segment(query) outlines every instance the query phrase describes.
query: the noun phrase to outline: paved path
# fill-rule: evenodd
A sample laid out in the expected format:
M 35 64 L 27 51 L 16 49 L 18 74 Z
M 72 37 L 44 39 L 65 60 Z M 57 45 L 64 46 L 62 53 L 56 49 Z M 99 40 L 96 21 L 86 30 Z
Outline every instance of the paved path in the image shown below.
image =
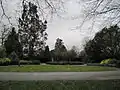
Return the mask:
M 101 72 L 0 72 L 0 80 L 17 80 L 21 81 L 26 80 L 101 80 L 116 79 L 120 79 L 120 71 L 105 71 Z

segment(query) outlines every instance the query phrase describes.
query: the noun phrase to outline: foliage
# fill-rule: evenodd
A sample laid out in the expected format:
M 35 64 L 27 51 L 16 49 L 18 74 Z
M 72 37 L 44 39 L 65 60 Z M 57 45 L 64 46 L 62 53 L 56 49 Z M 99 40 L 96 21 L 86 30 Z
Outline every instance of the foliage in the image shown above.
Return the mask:
M 13 27 L 11 32 L 9 34 L 6 40 L 4 45 L 6 49 L 7 56 L 8 56 L 13 52 L 15 52 L 20 58 L 21 56 L 22 50 L 21 45 L 18 38 L 18 34 L 16 32 L 14 27 Z
M 0 58 L 0 65 L 9 65 L 11 63 L 11 59 L 7 58 Z
M 120 68 L 120 61 L 117 61 L 116 66 L 118 68 Z
M 100 64 L 110 64 L 111 60 L 112 61 L 111 57 L 110 59 L 106 59 L 101 61 Z
M 20 65 L 40 65 L 40 60 L 20 60 Z
M 55 62 L 48 62 L 45 64 L 56 65 L 82 65 L 83 63 L 84 62 L 74 61 L 61 61 L 57 62 L 53 61 Z
M 24 60 L 20 60 L 19 64 L 20 62 L 20 65 L 27 65 L 32 64 L 32 61 Z
M 56 40 L 55 47 L 55 51 L 66 52 L 67 51 L 66 47 L 65 47 L 62 39 L 58 38 Z
M 3 24 L 0 31 L 0 37 L 1 45 L 3 46 L 6 39 L 9 33 L 10 29 L 8 28 L 9 27 Z
M 40 55 L 41 50 L 44 50 L 45 48 L 45 43 L 46 45 L 45 41 L 47 40 L 47 33 L 45 31 L 47 27 L 47 21 L 43 22 L 41 21 L 43 20 L 39 20 L 39 14 L 38 16 L 37 6 L 34 4 L 30 2 L 24 1 L 23 0 L 22 5 L 23 9 L 21 18 L 19 18 L 19 27 L 18 25 L 19 31 L 20 41 L 22 45 L 23 49 L 23 53 L 25 53 L 22 55 L 27 55 L 29 58 L 32 57 L 39 55 Z
M 56 41 L 55 45 L 55 49 L 53 50 L 52 50 L 51 54 L 52 52 L 52 58 L 55 60 L 53 61 L 57 61 L 66 60 L 68 53 L 67 55 L 67 50 L 64 44 L 62 39 L 57 38 Z
M 13 61 L 19 61 L 18 55 L 13 51 L 9 56 L 9 58 Z
M 93 62 L 101 62 L 101 60 L 108 58 L 114 58 L 119 60 L 120 59 L 119 55 L 120 57 L 120 30 L 118 26 L 116 25 L 112 26 L 108 27 L 110 28 L 104 28 L 99 32 L 95 35 L 94 39 L 93 39 L 88 42 L 87 43 L 85 47 L 85 51 L 90 61 L 91 59 L 92 61 Z
M 77 53 L 75 48 L 74 47 L 73 45 L 72 49 L 67 52 L 68 53 L 68 57 L 69 61 L 75 61 L 73 60 L 77 57 Z
M 52 61 L 51 60 L 51 55 L 49 50 L 49 46 L 46 46 L 45 49 L 44 53 L 45 61 L 44 62 Z
M 87 63 L 88 59 L 87 61 L 87 55 L 85 51 L 86 50 L 82 50 L 82 52 L 81 50 L 78 57 L 81 59 L 82 62 Z
M 0 46 L 0 58 L 2 58 L 6 57 L 6 51 L 4 47 L 2 46 Z
M 71 50 L 67 50 L 64 44 L 62 39 L 58 38 L 57 37 L 55 45 L 55 49 L 51 50 L 52 63 L 53 61 L 55 62 L 66 61 L 64 62 L 68 61 L 66 62 L 74 61 L 78 56 L 78 54 L 77 49 L 74 45 Z M 79 61 L 79 60 L 78 59 L 78 61 Z M 63 64 L 64 64 L 64 63 L 63 62 Z
M 32 60 L 32 64 L 35 65 L 40 65 L 40 60 Z

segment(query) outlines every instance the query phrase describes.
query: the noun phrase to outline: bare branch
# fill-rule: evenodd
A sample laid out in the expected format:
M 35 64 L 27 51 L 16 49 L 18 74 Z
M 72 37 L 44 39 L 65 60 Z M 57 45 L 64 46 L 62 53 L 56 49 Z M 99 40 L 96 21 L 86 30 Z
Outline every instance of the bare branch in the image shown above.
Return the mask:
M 11 26 L 12 24 L 9 17 L 7 16 L 4 9 L 2 0 L 0 0 L 0 4 L 2 9 L 2 13 L 3 13 L 1 17 L 2 19 L 4 15 L 5 16 L 10 24 Z
M 96 22 L 96 21 L 101 19 L 102 23 L 104 21 L 112 24 L 116 24 L 120 22 L 120 18 L 119 20 L 120 16 L 120 0 L 86 0 L 86 2 L 84 1 L 83 0 L 84 4 L 84 10 L 83 10 L 84 12 L 82 13 L 86 15 L 83 20 L 84 21 L 80 24 L 80 28 L 83 26 L 86 21 L 91 20 L 94 18 L 97 18 L 95 19 L 97 20 L 92 22 Z

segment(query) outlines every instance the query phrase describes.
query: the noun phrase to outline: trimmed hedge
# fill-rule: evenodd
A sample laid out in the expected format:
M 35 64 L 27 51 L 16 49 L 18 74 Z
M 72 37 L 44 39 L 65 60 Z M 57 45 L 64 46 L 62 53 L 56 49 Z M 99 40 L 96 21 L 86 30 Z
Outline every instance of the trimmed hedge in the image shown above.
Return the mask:
M 40 60 L 32 60 L 32 64 L 36 65 L 40 65 Z
M 106 64 L 94 63 L 87 63 L 87 66 L 103 66 L 112 67 L 116 67 L 116 64 Z
M 19 64 L 20 62 L 20 65 L 27 65 L 32 64 L 32 61 L 24 60 L 20 60 Z
M 117 61 L 116 67 L 119 68 L 120 68 L 120 61 Z
M 48 62 L 45 64 L 57 65 L 81 65 L 85 63 L 81 62 L 70 62 L 64 61 L 60 61 L 58 62 Z
M 40 63 L 40 61 L 38 60 L 20 60 L 20 65 L 39 65 Z

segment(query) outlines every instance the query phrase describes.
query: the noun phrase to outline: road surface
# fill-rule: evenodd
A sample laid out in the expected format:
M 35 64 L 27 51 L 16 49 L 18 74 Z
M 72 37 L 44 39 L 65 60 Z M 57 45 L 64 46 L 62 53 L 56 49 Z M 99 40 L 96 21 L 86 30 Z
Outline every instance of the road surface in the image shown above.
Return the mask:
M 105 71 L 101 72 L 0 72 L 0 80 L 16 80 L 20 81 L 29 80 L 101 80 L 116 79 L 120 79 L 120 71 Z

